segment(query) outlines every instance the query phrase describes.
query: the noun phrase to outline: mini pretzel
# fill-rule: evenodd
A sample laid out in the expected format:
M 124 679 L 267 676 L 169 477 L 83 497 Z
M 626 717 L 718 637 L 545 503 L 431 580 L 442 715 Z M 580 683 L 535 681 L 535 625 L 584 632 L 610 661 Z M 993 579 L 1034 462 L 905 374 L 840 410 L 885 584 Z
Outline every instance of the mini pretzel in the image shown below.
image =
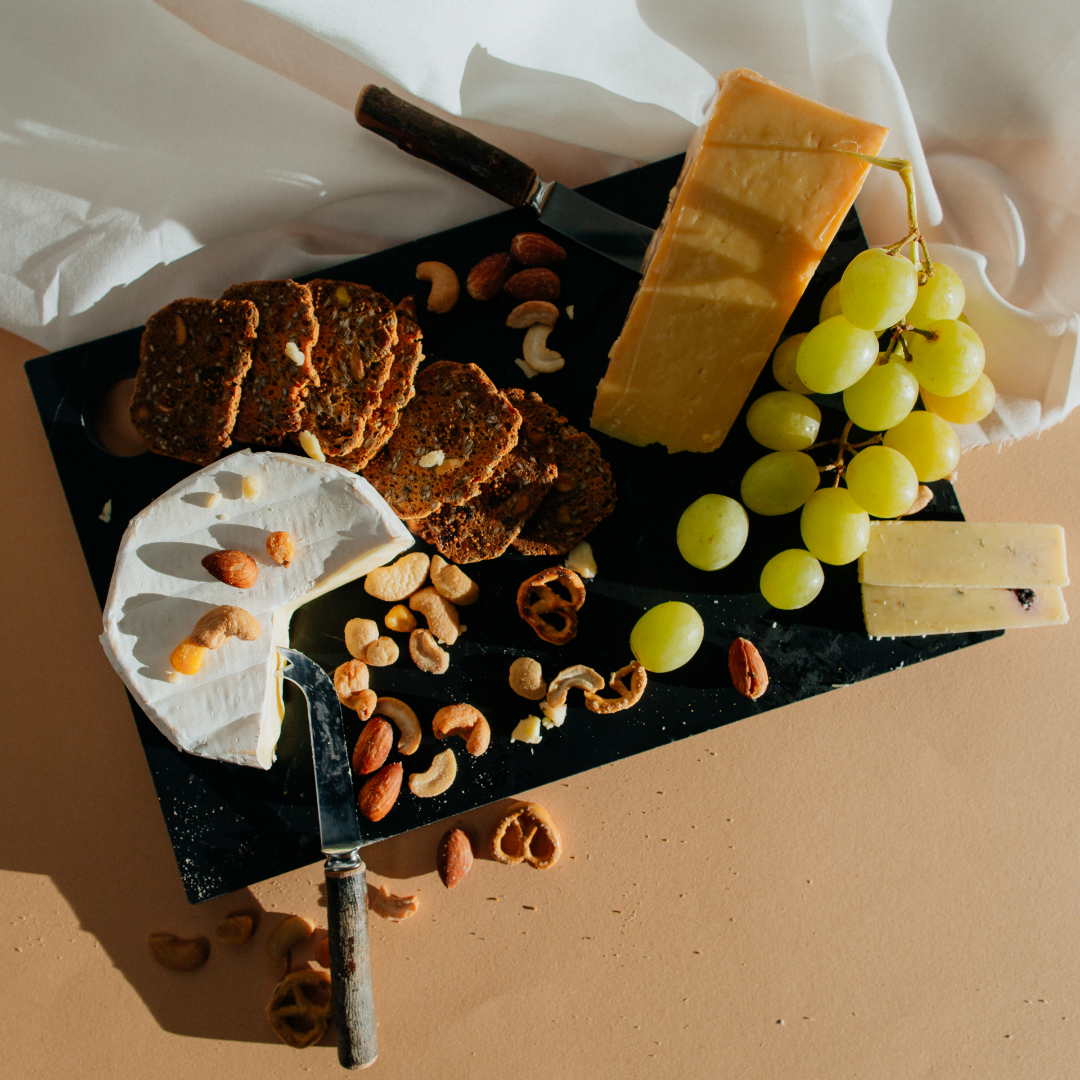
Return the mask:
M 323 970 L 305 969 L 290 973 L 277 985 L 267 1008 L 267 1016 L 271 1026 L 280 1039 L 290 1047 L 301 1049 L 318 1042 L 326 1032 L 330 1020 L 332 1009 L 329 973 Z
M 546 810 L 538 804 L 529 802 L 513 803 L 508 813 L 496 826 L 490 841 L 490 851 L 493 859 L 508 865 L 517 865 L 524 861 L 538 869 L 545 869 L 555 865 L 561 854 L 561 842 L 559 834 Z
M 563 566 L 556 566 L 537 574 L 523 582 L 518 591 L 517 604 L 519 614 L 534 630 L 541 639 L 553 644 L 562 645 L 573 639 L 577 632 L 577 612 L 585 602 L 586 595 L 583 580 L 573 571 Z M 565 599 L 547 585 L 556 581 L 570 593 L 570 600 Z M 550 622 L 546 616 L 561 620 L 561 628 Z
M 603 698 L 589 690 L 585 690 L 586 706 L 589 710 L 599 714 L 610 714 L 633 706 L 641 699 L 647 683 L 647 672 L 637 660 L 612 674 L 609 680 L 609 685 L 619 696 L 615 698 Z M 631 675 L 631 684 L 628 689 L 623 680 L 626 675 Z

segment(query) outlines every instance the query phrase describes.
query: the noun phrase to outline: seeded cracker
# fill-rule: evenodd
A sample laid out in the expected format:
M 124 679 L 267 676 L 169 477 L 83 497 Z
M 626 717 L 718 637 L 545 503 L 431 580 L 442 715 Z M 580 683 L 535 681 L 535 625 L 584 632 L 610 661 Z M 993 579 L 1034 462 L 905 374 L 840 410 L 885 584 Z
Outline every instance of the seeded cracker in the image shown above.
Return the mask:
M 402 409 L 415 395 L 414 379 L 420 363 L 424 357 L 420 327 L 410 317 L 399 310 L 397 327 L 398 339 L 393 349 L 393 358 L 389 375 L 382 389 L 379 402 L 366 422 L 360 447 L 341 457 L 328 456 L 327 461 L 355 472 L 365 467 L 389 440 L 397 426 Z
M 524 428 L 529 445 L 544 450 L 552 456 L 558 468 L 558 478 L 537 510 L 527 522 L 513 543 L 515 549 L 527 555 L 557 555 L 567 553 L 601 521 L 613 512 L 616 502 L 615 486 L 610 469 L 595 441 L 588 435 L 571 426 L 557 411 L 543 402 L 539 395 L 515 388 L 507 391 L 508 397 L 522 413 Z
M 424 366 L 416 380 L 416 397 L 402 412 L 398 426 L 383 449 L 364 470 L 364 474 L 401 518 L 424 518 L 445 502 L 458 505 L 474 497 L 518 439 L 521 416 L 477 365 L 441 361 Z
M 152 451 L 204 466 L 212 463 L 231 442 L 230 435 L 236 421 L 243 379 L 250 368 L 259 315 L 256 306 L 249 301 L 218 301 L 189 298 L 174 301 L 149 317 L 141 340 L 140 361 L 130 408 L 132 423 Z
M 377 405 L 392 364 L 397 319 L 393 304 L 387 297 L 364 285 L 319 279 L 309 283 L 319 327 L 319 336 L 312 352 L 312 361 L 319 384 L 310 386 L 301 418 L 301 427 L 316 437 L 325 455 L 340 458 L 360 446 L 366 421 Z
M 501 462 L 491 480 L 484 484 L 476 497 L 461 506 L 443 505 L 432 514 L 413 523 L 413 531 L 433 546 L 448 560 L 459 565 L 496 558 L 505 552 L 529 518 L 536 510 L 556 479 L 558 469 L 546 453 L 528 444 L 524 419 L 517 444 Z
M 258 332 L 250 370 L 244 380 L 237 420 L 232 434 L 236 440 L 278 446 L 286 434 L 300 430 L 304 394 L 315 377 L 310 354 L 319 332 L 310 291 L 307 286 L 289 280 L 245 282 L 231 286 L 222 295 L 223 300 L 251 300 L 259 310 Z

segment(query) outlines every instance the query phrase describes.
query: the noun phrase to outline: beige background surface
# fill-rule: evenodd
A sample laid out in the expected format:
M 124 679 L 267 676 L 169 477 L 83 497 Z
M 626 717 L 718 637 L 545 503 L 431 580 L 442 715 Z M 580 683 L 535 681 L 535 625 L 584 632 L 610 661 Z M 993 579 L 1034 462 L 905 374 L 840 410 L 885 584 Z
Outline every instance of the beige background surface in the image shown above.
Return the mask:
M 388 1078 L 711 1077 L 1068 1077 L 1080 1059 L 1080 871 L 1077 623 L 1066 628 L 1024 631 L 676 744 L 534 792 L 562 828 L 567 855 L 550 873 L 480 861 L 452 894 L 441 887 L 432 865 L 441 825 L 368 848 L 372 880 L 420 896 L 420 913 L 401 925 L 372 920 L 372 948 L 381 1053 L 373 1074 Z M 0 331 L 0 420 L 10 460 L 3 474 L 4 574 L 3 752 L 0 756 L 0 1009 L 5 1017 L 2 1074 L 14 1078 L 272 1078 L 339 1071 L 331 1045 L 297 1053 L 277 1043 L 262 1017 L 274 981 L 265 973 L 261 947 L 270 927 L 285 914 L 305 913 L 325 925 L 316 865 L 195 908 L 187 904 L 126 698 L 97 643 L 100 614 L 21 365 L 37 349 Z M 965 455 L 959 493 L 972 520 L 1061 522 L 1072 541 L 1080 534 L 1080 503 L 1074 478 L 1080 454 L 1080 425 L 1075 418 L 1035 441 Z M 203 970 L 180 976 L 155 966 L 144 943 L 153 930 L 209 934 L 226 912 L 254 904 L 265 911 L 256 941 L 243 949 L 216 948 Z M 467 819 L 477 833 L 485 832 L 495 813 L 487 809 Z

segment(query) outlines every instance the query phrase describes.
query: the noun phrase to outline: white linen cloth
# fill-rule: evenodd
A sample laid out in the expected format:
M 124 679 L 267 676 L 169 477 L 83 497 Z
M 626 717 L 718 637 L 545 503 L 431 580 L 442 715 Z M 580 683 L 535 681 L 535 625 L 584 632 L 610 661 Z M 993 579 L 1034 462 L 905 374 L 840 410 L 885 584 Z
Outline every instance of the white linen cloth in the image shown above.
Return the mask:
M 988 9 L 976 0 L 907 0 L 893 11 L 889 0 L 759 0 L 721 5 L 709 0 L 549 0 L 543 5 L 508 5 L 497 0 L 397 0 L 110 0 L 23 0 L 4 10 L 0 60 L 0 325 L 53 350 L 142 323 L 151 311 L 180 295 L 216 296 L 232 281 L 303 273 L 499 210 L 500 204 L 357 127 L 350 112 L 362 83 L 376 80 L 429 105 L 534 165 L 544 177 L 577 184 L 684 150 L 723 70 L 747 66 L 801 93 L 893 128 L 885 152 L 915 162 L 921 219 L 935 253 L 961 273 L 968 291 L 968 314 L 987 345 L 987 372 L 999 390 L 999 407 L 984 423 L 959 429 L 964 446 L 1023 436 L 1059 422 L 1080 400 L 1080 77 L 1080 5 L 1060 0 Z M 897 240 L 904 232 L 904 194 L 896 176 L 875 170 L 857 204 L 871 244 Z

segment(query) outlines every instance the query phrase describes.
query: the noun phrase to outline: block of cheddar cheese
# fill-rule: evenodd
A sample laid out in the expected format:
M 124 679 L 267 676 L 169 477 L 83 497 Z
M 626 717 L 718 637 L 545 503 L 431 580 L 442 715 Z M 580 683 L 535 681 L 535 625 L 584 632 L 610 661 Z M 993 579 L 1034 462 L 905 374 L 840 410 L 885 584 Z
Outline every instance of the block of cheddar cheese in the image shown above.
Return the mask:
M 646 258 L 646 268 L 623 329 L 610 352 L 608 370 L 598 387 L 591 423 L 594 428 L 634 445 L 661 443 L 669 450 L 713 451 L 722 443 L 816 268 L 857 195 L 870 166 L 837 150 L 878 154 L 889 130 L 821 105 L 741 68 L 721 75 L 716 100 L 689 150 L 662 224 Z
M 1033 589 L 925 587 L 862 585 L 864 617 L 868 634 L 872 637 L 895 637 L 996 630 L 1064 624 L 1069 621 L 1062 590 L 1057 587 Z

